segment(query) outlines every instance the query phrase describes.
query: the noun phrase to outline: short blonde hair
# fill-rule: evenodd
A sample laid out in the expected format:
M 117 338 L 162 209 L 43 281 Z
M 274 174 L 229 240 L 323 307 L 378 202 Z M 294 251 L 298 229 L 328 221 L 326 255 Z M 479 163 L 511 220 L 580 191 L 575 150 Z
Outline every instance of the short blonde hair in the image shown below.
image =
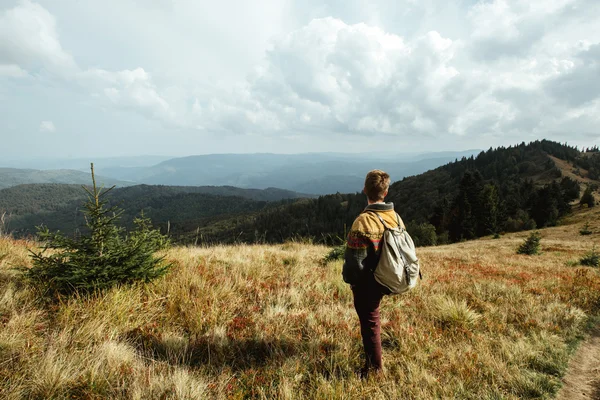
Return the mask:
M 384 201 L 385 195 L 389 188 L 390 183 L 390 179 L 389 174 L 381 170 L 375 170 L 369 171 L 366 176 L 364 188 L 365 193 L 370 201 Z

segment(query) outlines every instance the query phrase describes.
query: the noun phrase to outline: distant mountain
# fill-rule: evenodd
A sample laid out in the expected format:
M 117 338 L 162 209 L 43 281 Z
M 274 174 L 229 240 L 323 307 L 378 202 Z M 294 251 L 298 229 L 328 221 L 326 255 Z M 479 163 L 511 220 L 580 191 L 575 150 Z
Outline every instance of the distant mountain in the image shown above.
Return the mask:
M 9 168 L 0 168 L 0 189 L 6 188 L 23 184 L 38 183 L 52 183 L 75 184 L 89 184 L 91 181 L 91 173 L 65 169 L 44 171 L 46 170 L 23 169 Z M 96 175 L 97 182 L 106 186 L 118 185 L 119 186 L 127 186 L 132 184 L 112 178 Z
M 144 155 L 142 156 L 102 157 L 78 158 L 39 158 L 29 159 L 11 160 L 7 158 L 0 160 L 0 167 L 6 167 L 26 169 L 38 169 L 42 170 L 61 169 L 67 169 L 78 170 L 88 172 L 90 167 L 90 162 L 94 162 L 96 167 L 107 168 L 124 168 L 147 167 L 155 165 L 163 161 L 173 158 L 168 156 Z
M 419 155 L 397 155 L 387 152 L 376 154 L 315 153 L 286 155 L 278 154 L 220 154 L 192 156 L 167 160 L 151 167 L 121 168 L 97 168 L 98 173 L 127 181 L 149 184 L 176 185 L 227 185 L 244 188 L 259 188 L 276 187 L 302 193 L 322 194 L 360 191 L 367 171 L 377 168 L 384 169 L 390 173 L 394 180 L 423 172 L 466 155 L 476 154 L 476 149 L 463 152 L 432 153 Z

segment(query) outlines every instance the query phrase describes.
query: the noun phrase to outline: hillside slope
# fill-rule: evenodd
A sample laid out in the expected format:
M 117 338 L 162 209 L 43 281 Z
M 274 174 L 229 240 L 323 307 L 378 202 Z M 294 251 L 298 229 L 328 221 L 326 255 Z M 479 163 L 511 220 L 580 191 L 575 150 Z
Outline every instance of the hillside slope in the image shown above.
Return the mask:
M 231 217 L 240 214 L 247 214 L 268 207 L 268 203 L 282 200 L 299 198 L 309 196 L 277 188 L 259 189 L 242 189 L 228 186 L 212 187 L 136 185 L 124 188 L 117 188 L 111 191 L 108 197 L 110 203 L 124 209 L 123 224 L 130 226 L 134 218 L 143 211 L 158 226 L 165 227 L 170 222 L 174 234 L 194 230 L 200 225 L 205 225 L 204 218 L 225 214 Z M 43 224 L 54 230 L 60 230 L 70 235 L 85 224 L 81 211 L 88 194 L 78 185 L 50 184 L 31 184 L 17 186 L 0 190 L 0 215 L 6 213 L 6 229 L 20 236 L 34 233 L 36 226 Z
M 327 247 L 289 242 L 281 245 L 244 245 L 197 248 L 175 247 L 165 255 L 176 265 L 166 277 L 153 284 L 119 288 L 87 298 L 71 298 L 44 308 L 37 293 L 21 283 L 12 266 L 28 266 L 27 249 L 37 244 L 0 237 L 0 397 L 7 399 L 34 398 L 267 398 L 300 399 L 342 398 L 401 399 L 466 398 L 538 399 L 552 397 L 559 388 L 569 358 L 587 326 L 597 318 L 600 301 L 600 277 L 596 269 L 575 265 L 578 259 L 600 241 L 600 209 L 584 209 L 571 215 L 564 226 L 542 230 L 542 255 L 534 256 L 515 255 L 515 249 L 528 233 L 514 233 L 496 240 L 486 239 L 419 249 L 425 279 L 414 292 L 382 300 L 382 337 L 387 374 L 376 380 L 361 381 L 356 374 L 362 362 L 360 333 L 349 287 L 341 281 L 341 261 L 321 263 Z M 590 221 L 593 235 L 581 236 L 577 233 L 584 221 Z

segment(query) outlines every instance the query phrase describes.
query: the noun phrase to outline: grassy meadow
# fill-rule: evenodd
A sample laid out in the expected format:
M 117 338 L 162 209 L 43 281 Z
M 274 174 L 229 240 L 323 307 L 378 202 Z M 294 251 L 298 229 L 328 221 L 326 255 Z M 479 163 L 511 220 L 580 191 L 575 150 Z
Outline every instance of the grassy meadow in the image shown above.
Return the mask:
M 240 399 L 244 398 L 317 399 L 425 399 L 440 398 L 489 399 L 550 398 L 557 392 L 570 355 L 586 330 L 595 320 L 600 302 L 600 276 L 595 268 L 577 266 L 577 261 L 600 240 L 600 210 L 576 211 L 562 226 L 542 230 L 542 255 L 535 256 L 516 255 L 516 248 L 529 233 L 525 232 L 445 246 L 418 249 L 425 279 L 417 290 L 405 295 L 384 298 L 382 305 L 382 335 L 386 373 L 382 378 L 363 381 L 356 374 L 362 363 L 360 332 L 349 287 L 341 280 L 341 261 L 321 262 L 329 248 L 308 244 L 218 246 L 203 248 L 176 247 L 166 254 L 175 265 L 169 274 L 152 284 L 118 288 L 86 298 L 65 298 L 57 302 L 42 301 L 39 293 L 24 284 L 12 267 L 29 265 L 27 249 L 37 244 L 0 237 L 0 399 L 124 398 L 129 399 Z M 587 220 L 594 234 L 583 236 L 578 231 Z

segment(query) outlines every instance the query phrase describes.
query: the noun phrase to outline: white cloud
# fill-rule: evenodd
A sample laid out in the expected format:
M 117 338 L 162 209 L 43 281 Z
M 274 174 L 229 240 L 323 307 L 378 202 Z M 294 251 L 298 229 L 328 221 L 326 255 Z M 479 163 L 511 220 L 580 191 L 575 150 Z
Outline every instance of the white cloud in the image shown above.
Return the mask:
M 21 0 L 16 7 L 0 13 L 0 64 L 15 65 L 27 70 L 37 72 L 41 70 L 60 76 L 66 76 L 76 68 L 73 57 L 62 48 L 56 29 L 56 22 L 54 16 L 43 7 L 28 0 Z
M 0 76 L 16 78 L 20 78 L 28 76 L 28 73 L 17 65 L 13 64 L 0 64 Z
M 544 37 L 545 33 L 564 22 L 565 14 L 569 12 L 570 8 L 578 3 L 584 3 L 584 1 L 572 0 L 494 0 L 475 4 L 469 11 L 468 16 L 474 28 L 471 38 L 472 52 L 475 57 L 494 60 L 506 56 L 523 56 L 529 54 L 533 45 Z
M 171 123 L 178 124 L 168 102 L 158 93 L 150 75 L 142 68 L 137 68 L 134 70 L 126 70 L 114 72 L 98 69 L 89 70 L 81 72 L 78 77 L 83 85 L 93 90 L 96 90 L 104 94 L 111 104 L 118 108 L 139 111 L 152 118 L 156 118 Z
M 166 100 L 159 95 L 149 74 L 141 67 L 133 70 L 111 71 L 96 69 L 83 70 L 79 67 L 72 56 L 62 48 L 56 29 L 56 20 L 45 8 L 28 0 L 21 0 L 17 6 L 0 14 L 0 76 L 21 77 L 27 75 L 27 71 L 46 77 L 57 77 L 68 84 L 78 82 L 84 90 L 96 91 L 105 94 L 108 101 L 117 108 L 135 110 L 154 118 L 173 122 L 173 115 Z
M 39 128 L 40 132 L 51 133 L 55 132 L 56 130 L 54 123 L 51 121 L 42 121 Z

